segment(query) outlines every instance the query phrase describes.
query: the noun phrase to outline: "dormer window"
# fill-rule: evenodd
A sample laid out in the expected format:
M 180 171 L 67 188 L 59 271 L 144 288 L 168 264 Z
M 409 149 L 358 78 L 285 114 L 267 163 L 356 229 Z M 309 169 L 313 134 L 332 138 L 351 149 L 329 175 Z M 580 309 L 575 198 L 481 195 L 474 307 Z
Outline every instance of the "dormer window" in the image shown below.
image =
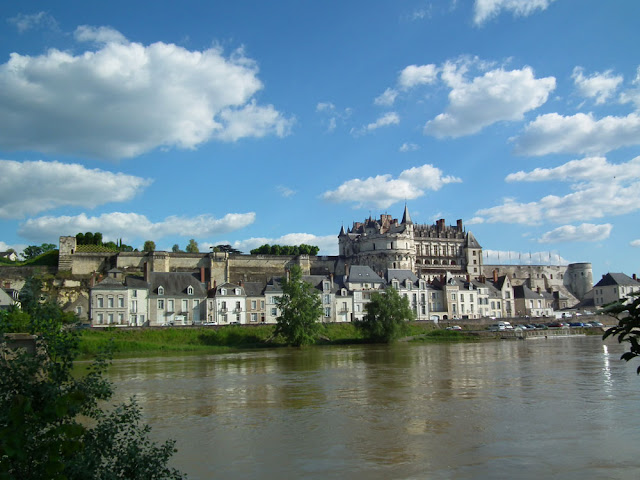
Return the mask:
M 235 289 L 235 295 L 239 296 L 240 294 L 241 296 L 241 289 Z
M 220 291 L 221 295 L 226 295 L 226 289 L 222 288 Z
M 324 290 L 329 290 L 330 288 L 330 283 L 328 282 L 324 282 Z
M 188 286 L 187 290 L 187 294 L 189 295 L 193 295 L 194 291 L 192 286 Z
M 159 286 L 158 289 L 158 295 L 164 295 L 164 288 L 163 286 Z

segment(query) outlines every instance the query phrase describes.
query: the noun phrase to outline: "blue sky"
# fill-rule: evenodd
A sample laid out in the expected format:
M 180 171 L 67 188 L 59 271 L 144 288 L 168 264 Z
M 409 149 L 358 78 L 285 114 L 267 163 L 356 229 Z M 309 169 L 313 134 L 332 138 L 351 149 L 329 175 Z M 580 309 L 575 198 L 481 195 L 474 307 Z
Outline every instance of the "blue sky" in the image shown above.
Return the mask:
M 202 250 L 226 242 L 245 252 L 264 243 L 320 245 L 322 254 L 336 254 L 339 228 L 385 212 L 401 217 L 405 201 L 416 223 L 463 220 L 485 249 L 487 263 L 593 262 L 595 279 L 608 271 L 635 272 L 640 251 L 640 60 L 639 1 L 568 0 L 298 1 L 252 1 L 130 2 L 4 2 L 0 15 L 0 250 L 56 241 L 59 236 L 92 231 L 141 249 L 145 240 L 154 240 L 158 249 L 182 248 L 194 237 Z

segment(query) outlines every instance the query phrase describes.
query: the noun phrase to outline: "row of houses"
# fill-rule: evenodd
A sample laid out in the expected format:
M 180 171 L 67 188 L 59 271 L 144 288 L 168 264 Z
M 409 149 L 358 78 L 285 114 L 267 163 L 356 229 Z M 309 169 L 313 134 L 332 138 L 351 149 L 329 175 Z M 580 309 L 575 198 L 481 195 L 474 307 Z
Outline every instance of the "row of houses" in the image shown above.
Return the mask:
M 207 285 L 203 271 L 198 274 L 174 272 L 149 272 L 144 277 L 124 276 L 118 269 L 108 271 L 106 278 L 90 288 L 89 319 L 93 326 L 168 326 L 191 325 L 275 324 L 280 313 L 276 302 L 282 294 L 281 279 L 275 278 L 265 283 L 247 282 Z M 534 291 L 525 286 L 513 286 L 508 275 L 476 279 L 457 277 L 448 274 L 430 282 L 417 277 L 411 270 L 389 269 L 382 278 L 367 266 L 354 265 L 348 269 L 346 275 L 336 278 L 332 275 L 307 275 L 302 278 L 315 288 L 322 304 L 323 315 L 319 322 L 349 322 L 361 320 L 366 313 L 365 307 L 373 292 L 382 291 L 391 286 L 408 299 L 417 320 L 428 321 L 526 316 L 539 317 L 552 315 L 554 310 L 568 307 L 560 296 L 545 292 Z

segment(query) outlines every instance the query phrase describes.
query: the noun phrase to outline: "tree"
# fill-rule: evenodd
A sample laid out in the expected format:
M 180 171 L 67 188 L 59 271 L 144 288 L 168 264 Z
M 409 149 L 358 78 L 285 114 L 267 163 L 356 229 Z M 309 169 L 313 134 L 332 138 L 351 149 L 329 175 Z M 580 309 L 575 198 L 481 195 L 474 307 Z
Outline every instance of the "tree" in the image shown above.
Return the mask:
M 144 242 L 143 251 L 146 252 L 151 252 L 155 251 L 156 247 L 155 242 L 151 241 L 152 240 L 148 240 Z
M 312 255 L 317 255 L 320 247 L 305 244 L 297 245 L 279 245 L 275 244 L 273 245 L 265 244 L 250 251 L 250 254 L 259 254 L 282 255 L 293 255 L 295 256 L 303 254 Z
M 289 272 L 289 278 L 282 282 L 283 295 L 275 301 L 281 313 L 277 318 L 277 325 L 274 332 L 275 335 L 282 335 L 289 345 L 298 346 L 307 345 L 315 342 L 320 328 L 318 320 L 323 315 L 321 299 L 311 284 L 302 280 L 302 271 L 298 265 L 293 265 Z
M 372 292 L 370 302 L 366 304 L 365 309 L 366 313 L 362 321 L 357 322 L 357 327 L 361 329 L 368 338 L 376 342 L 384 342 L 389 343 L 397 339 L 406 334 L 407 328 L 407 321 L 413 320 L 414 314 L 410 307 L 408 298 L 400 295 L 396 289 L 389 287 L 383 293 L 377 292 Z
M 606 330 L 603 336 L 603 340 L 610 336 L 617 337 L 620 344 L 624 341 L 629 342 L 629 351 L 624 353 L 620 358 L 627 361 L 640 356 L 640 292 L 636 292 L 629 295 L 627 298 L 607 306 L 604 308 L 602 313 L 613 315 L 618 319 L 618 324 Z M 637 373 L 640 374 L 640 367 L 637 367 Z
M 34 258 L 42 254 L 43 252 L 42 248 L 40 246 L 30 245 L 32 246 L 27 246 L 23 251 L 22 255 L 26 261 Z
M 113 386 L 104 376 L 110 357 L 107 351 L 99 355 L 83 374 L 73 365 L 78 353 L 77 332 L 65 325 L 68 318 L 54 302 L 35 304 L 31 310 L 19 316 L 14 312 L 0 311 L 0 339 L 4 340 L 5 333 L 19 329 L 37 337 L 37 350 L 29 355 L 24 349 L 12 350 L 0 342 L 0 479 L 69 479 L 182 479 L 180 472 L 167 466 L 169 459 L 175 450 L 172 440 L 158 445 L 149 439 L 149 427 L 142 424 L 140 411 L 135 401 L 118 406 L 108 412 L 102 410 L 98 403 L 112 398 Z
M 243 253 L 239 250 L 234 248 L 230 245 L 228 244 L 223 244 L 225 245 L 219 244 L 221 245 L 216 245 L 213 249 L 214 252 L 223 252 L 233 254 L 241 254 Z
M 181 251 L 179 246 L 178 244 L 174 244 L 172 248 L 172 252 L 177 253 L 175 252 L 179 252 Z
M 186 252 L 191 253 L 198 253 L 199 251 L 198 243 L 193 239 L 190 239 L 188 244 L 186 248 Z

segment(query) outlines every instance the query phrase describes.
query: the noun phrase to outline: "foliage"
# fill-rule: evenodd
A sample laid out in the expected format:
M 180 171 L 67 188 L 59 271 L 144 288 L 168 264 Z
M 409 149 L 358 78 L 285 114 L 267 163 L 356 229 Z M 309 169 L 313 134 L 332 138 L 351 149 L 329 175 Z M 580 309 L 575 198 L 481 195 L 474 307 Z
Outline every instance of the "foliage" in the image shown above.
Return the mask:
M 152 252 L 156 250 L 156 245 L 154 241 L 148 240 L 144 242 L 143 251 L 144 252 Z
M 277 319 L 277 324 L 274 334 L 282 336 L 288 344 L 296 346 L 308 345 L 314 343 L 319 333 L 320 327 L 318 320 L 323 315 L 321 300 L 314 287 L 309 283 L 302 280 L 302 271 L 298 265 L 294 265 L 289 272 L 289 278 L 282 282 L 283 295 L 277 299 L 276 303 L 281 312 Z
M 216 245 L 213 249 L 214 252 L 224 252 L 232 254 L 241 254 L 243 253 L 239 250 L 234 248 L 230 245 L 228 244 L 223 244 L 225 245 L 219 244 L 221 245 Z
M 30 260 L 35 258 L 43 254 L 51 251 L 56 250 L 56 244 L 44 243 L 39 246 L 32 245 L 25 248 L 21 254 L 25 260 Z
M 32 355 L 22 349 L 10 351 L 2 344 L 0 359 L 0 479 L 113 479 L 117 478 L 140 479 L 160 479 L 183 478 L 179 472 L 168 467 L 167 463 L 174 450 L 174 443 L 170 441 L 157 445 L 149 440 L 149 427 L 141 424 L 139 409 L 134 401 L 119 406 L 107 413 L 100 408 L 99 402 L 107 400 L 113 395 L 113 386 L 103 377 L 110 357 L 108 352 L 101 352 L 82 375 L 72 368 L 78 353 L 78 340 L 75 331 L 67 326 L 68 318 L 55 303 L 30 302 L 30 312 L 0 312 L 0 338 L 7 332 L 18 329 L 37 337 L 37 349 Z M 34 285 L 32 296 L 39 298 Z
M 198 253 L 199 251 L 198 243 L 193 239 L 190 239 L 188 244 L 186 248 L 186 252 L 191 253 Z
M 177 253 L 177 252 L 181 252 L 180 248 L 178 244 L 174 244 L 172 248 L 172 252 Z
M 249 252 L 252 254 L 277 255 L 290 255 L 295 256 L 305 254 L 315 256 L 319 252 L 319 247 L 305 244 L 291 246 L 285 245 L 273 245 L 265 244 Z
M 618 324 L 606 330 L 603 336 L 603 340 L 610 336 L 617 337 L 619 342 L 625 341 L 629 342 L 629 351 L 624 353 L 620 358 L 628 361 L 640 355 L 640 292 L 636 292 L 629 295 L 627 298 L 609 305 L 604 308 L 602 313 L 613 315 L 618 319 Z M 637 367 L 637 373 L 640 374 L 640 367 Z
M 389 287 L 383 293 L 375 292 L 371 294 L 370 302 L 365 305 L 365 309 L 366 313 L 362 321 L 357 323 L 358 327 L 364 332 L 365 336 L 374 341 L 379 342 L 391 342 L 399 338 L 407 333 L 407 322 L 414 319 L 414 314 L 410 307 L 408 298 L 400 295 L 396 289 Z

